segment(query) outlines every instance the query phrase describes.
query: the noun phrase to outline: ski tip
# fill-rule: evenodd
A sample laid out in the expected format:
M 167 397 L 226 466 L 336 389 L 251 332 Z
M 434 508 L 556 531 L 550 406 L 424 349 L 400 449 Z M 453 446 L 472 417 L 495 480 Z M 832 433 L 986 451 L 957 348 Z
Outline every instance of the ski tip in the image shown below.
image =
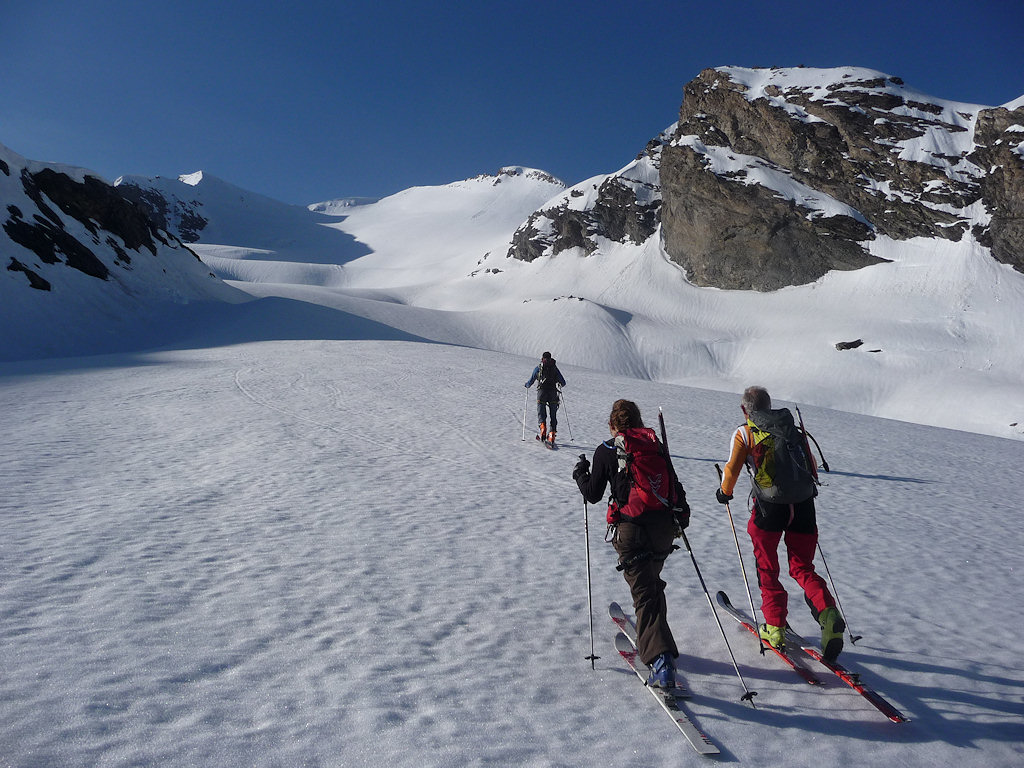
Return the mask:
M 626 635 L 620 631 L 616 635 L 614 642 L 616 650 L 623 654 L 635 654 L 636 650 L 632 643 Z
M 717 600 L 724 605 L 731 605 L 731 602 L 727 594 L 723 591 L 719 590 L 716 595 Z

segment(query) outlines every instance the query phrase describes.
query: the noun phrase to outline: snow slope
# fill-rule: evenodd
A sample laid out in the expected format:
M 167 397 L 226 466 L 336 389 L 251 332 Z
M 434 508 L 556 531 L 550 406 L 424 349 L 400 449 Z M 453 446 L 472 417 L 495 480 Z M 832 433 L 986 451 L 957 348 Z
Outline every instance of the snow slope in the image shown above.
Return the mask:
M 832 272 L 813 284 L 766 293 L 695 288 L 664 254 L 657 236 L 640 245 L 606 242 L 590 257 L 574 250 L 524 263 L 504 255 L 517 216 L 508 215 L 507 199 L 494 200 L 494 186 L 474 180 L 439 188 L 419 188 L 355 210 L 335 224 L 371 249 L 368 255 L 335 267 L 277 262 L 273 254 L 248 255 L 242 260 L 220 246 L 195 246 L 218 274 L 255 296 L 284 296 L 350 312 L 431 339 L 533 357 L 548 349 L 561 361 L 621 375 L 736 392 L 757 381 L 782 396 L 837 409 L 1020 439 L 1024 431 L 1024 350 L 1014 341 L 1024 335 L 1024 276 L 992 260 L 986 249 L 969 239 L 956 243 L 920 239 L 898 242 L 882 237 L 872 243 L 872 253 L 891 262 L 852 272 Z M 547 186 L 521 196 L 521 221 Z M 860 339 L 865 343 L 856 350 L 837 351 L 835 344 Z
M 694 765 L 701 762 L 614 652 L 604 605 L 630 599 L 603 534 L 601 504 L 588 509 L 597 663 L 591 671 L 583 504 L 569 476 L 578 453 L 593 450 L 615 397 L 635 398 L 650 423 L 664 406 L 674 457 L 694 509 L 689 538 L 707 585 L 747 602 L 731 529 L 712 492 L 739 412 L 737 396 L 563 366 L 568 383 L 559 452 L 544 451 L 521 429 L 532 359 L 450 345 L 374 339 L 360 325 L 353 340 L 198 344 L 143 354 L 0 364 L 4 536 L 0 542 L 0 754 L 9 766 L 495 766 Z M 804 406 L 802 410 L 833 469 L 818 501 L 823 549 L 853 631 L 864 636 L 842 658 L 913 720 L 895 726 L 837 680 L 816 691 L 759 651 L 750 636 L 724 616 L 725 634 L 758 707 L 738 701 L 742 690 L 688 556 L 677 552 L 666 565 L 670 619 L 682 650 L 680 664 L 694 692 L 690 710 L 723 751 L 722 761 L 743 765 L 1010 768 L 1024 753 L 1024 668 L 1013 606 L 1022 589 L 1019 469 L 1024 443 Z M 790 619 L 799 632 L 813 636 L 812 619 L 795 596 Z M 245 304 L 270 329 L 285 303 Z

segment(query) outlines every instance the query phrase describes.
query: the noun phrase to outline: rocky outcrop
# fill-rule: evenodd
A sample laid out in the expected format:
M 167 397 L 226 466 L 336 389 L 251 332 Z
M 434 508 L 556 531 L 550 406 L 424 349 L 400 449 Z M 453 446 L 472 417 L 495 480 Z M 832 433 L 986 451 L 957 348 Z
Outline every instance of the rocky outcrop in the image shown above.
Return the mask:
M 985 109 L 979 113 L 975 130 L 975 148 L 968 159 L 987 171 L 980 181 L 981 192 L 985 207 L 990 217 L 988 224 L 976 226 L 976 235 L 981 243 L 989 247 L 994 258 L 1024 273 L 1024 104 L 1013 110 L 1003 108 Z
M 131 181 L 126 181 L 115 186 L 120 194 L 138 205 L 158 228 L 168 232 L 174 232 L 184 243 L 194 243 L 199 241 L 201 233 L 209 222 L 201 213 L 201 205 L 195 201 L 185 201 L 175 198 L 169 198 L 157 190 Z
M 696 284 L 765 290 L 812 281 L 832 269 L 856 269 L 878 261 L 867 252 L 866 243 L 876 236 L 961 239 L 969 225 L 964 210 L 981 196 L 981 170 L 967 158 L 973 114 L 940 102 L 927 101 L 896 79 L 868 70 L 742 70 L 726 68 L 704 71 L 686 87 L 676 133 L 663 155 L 662 169 L 664 242 L 666 250 Z
M 24 168 L 20 177 L 23 192 L 34 205 L 35 212 L 29 214 L 13 203 L 7 206 L 8 217 L 3 224 L 3 229 L 11 240 L 32 252 L 45 264 L 63 263 L 95 278 L 107 280 L 110 269 L 97 254 L 97 247 L 114 251 L 116 262 L 127 265 L 133 260 L 129 252 L 145 248 L 155 255 L 157 251 L 156 241 L 166 244 L 166 240 L 158 233 L 141 210 L 116 192 L 113 187 L 92 176 L 85 176 L 79 180 L 51 168 L 43 168 L 34 172 Z M 66 215 L 80 223 L 88 235 L 85 239 L 68 231 L 63 218 L 54 210 L 54 206 Z M 39 281 L 32 278 L 33 273 L 22 265 L 17 271 L 26 272 L 33 287 L 39 287 Z
M 173 236 L 155 226 L 145 210 L 120 194 L 115 187 L 81 170 L 24 161 L 0 146 L 0 152 L 11 160 L 0 159 L 0 202 L 0 247 L 4 239 L 10 244 L 0 251 L 9 255 L 4 265 L 8 271 L 23 274 L 30 289 L 53 291 L 54 277 L 50 267 L 67 267 L 101 281 L 109 281 L 113 270 L 133 270 L 141 254 L 154 258 L 183 255 L 198 263 L 198 258 Z
M 664 249 L 696 285 L 766 291 L 814 281 L 831 270 L 854 270 L 880 262 L 870 251 L 871 241 L 882 236 L 898 240 L 921 237 L 958 241 L 971 231 L 1002 262 L 1021 270 L 1024 250 L 1024 107 L 989 109 L 935 99 L 908 88 L 900 79 L 867 69 L 719 69 L 707 69 L 686 86 L 678 123 L 648 145 L 633 164 L 599 182 L 581 184 L 530 217 L 515 235 L 508 256 L 529 261 L 575 247 L 592 254 L 602 238 L 619 242 L 641 242 L 660 230 Z
M 648 144 L 631 164 L 621 171 L 598 180 L 591 180 L 571 188 L 534 213 L 514 234 L 508 256 L 528 262 L 545 255 L 553 257 L 568 249 L 577 248 L 588 255 L 598 248 L 600 238 L 621 242 L 643 243 L 657 231 L 661 202 L 660 188 L 657 181 L 661 150 L 669 134 L 664 134 Z

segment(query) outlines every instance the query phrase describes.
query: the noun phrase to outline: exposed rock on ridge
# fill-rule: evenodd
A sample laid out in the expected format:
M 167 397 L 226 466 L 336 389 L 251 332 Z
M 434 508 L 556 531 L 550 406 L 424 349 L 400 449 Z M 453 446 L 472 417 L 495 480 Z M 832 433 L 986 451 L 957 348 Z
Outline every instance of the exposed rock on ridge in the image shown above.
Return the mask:
M 135 180 L 118 180 L 117 188 L 121 195 L 137 204 L 157 227 L 165 231 L 174 232 L 185 243 L 199 242 L 201 231 L 210 223 L 201 213 L 201 204 L 195 201 L 185 201 L 175 198 L 170 199 L 159 191 L 142 185 Z
M 1021 270 L 1024 250 L 1024 106 L 992 109 L 940 100 L 914 91 L 898 79 L 868 69 L 719 69 L 707 69 L 685 87 L 679 122 L 647 147 L 632 165 L 598 182 L 584 182 L 533 215 L 516 234 L 508 256 L 529 261 L 575 247 L 592 254 L 601 238 L 622 242 L 642 242 L 661 228 L 663 247 L 695 284 L 725 288 L 767 290 L 811 282 L 832 270 L 858 269 L 880 261 L 869 252 L 870 242 L 881 235 L 898 240 L 919 237 L 958 240 L 971 233 L 999 260 Z
M 990 248 L 994 257 L 1001 262 L 1012 265 L 1016 270 L 1024 272 L 1024 100 L 1019 100 L 1019 106 L 1012 110 L 1004 108 L 985 109 L 979 113 L 975 130 L 975 149 L 968 158 L 987 171 L 980 182 L 983 201 L 991 218 L 987 226 L 981 225 L 976 228 L 976 234 L 980 242 Z
M 176 274 L 182 269 L 193 279 L 202 280 L 201 274 L 218 285 L 195 254 L 184 246 L 175 236 L 154 225 L 146 211 L 121 195 L 115 187 L 84 170 L 26 161 L 0 145 L 0 248 L 7 272 L 24 274 L 26 287 L 48 292 L 66 284 L 67 268 L 102 282 L 119 283 L 122 290 L 136 281 L 146 283 L 148 276 L 129 280 L 128 275 L 141 264 L 146 275 L 155 270 L 166 275 L 169 269 Z
M 643 243 L 657 231 L 661 201 L 658 172 L 662 147 L 669 137 L 667 132 L 650 143 L 634 162 L 616 174 L 589 180 L 569 189 L 532 215 L 514 234 L 508 256 L 526 261 L 532 261 L 544 255 L 553 256 L 572 248 L 578 248 L 588 255 L 598 248 L 598 237 L 623 242 Z

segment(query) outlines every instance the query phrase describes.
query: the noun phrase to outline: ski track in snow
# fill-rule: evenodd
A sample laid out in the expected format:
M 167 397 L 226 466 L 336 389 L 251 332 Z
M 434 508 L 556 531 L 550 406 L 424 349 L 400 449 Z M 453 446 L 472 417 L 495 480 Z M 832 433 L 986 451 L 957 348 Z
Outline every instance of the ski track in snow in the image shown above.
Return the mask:
M 11 766 L 237 766 L 664 765 L 699 761 L 615 653 L 605 605 L 630 598 L 603 537 L 603 503 L 588 508 L 598 669 L 591 671 L 582 504 L 570 475 L 578 453 L 592 454 L 616 397 L 636 398 L 650 424 L 664 405 L 673 454 L 694 510 L 689 536 L 708 586 L 747 604 L 731 531 L 712 490 L 739 412 L 735 395 L 620 378 L 568 367 L 562 451 L 548 452 L 522 437 L 523 391 L 533 360 L 445 345 L 399 342 L 292 341 L 73 361 L 0 365 L 0 404 L 7 424 L 0 469 L 9 482 L 2 498 L 0 605 L 0 756 Z M 815 691 L 758 651 L 746 632 L 725 617 L 725 631 L 759 709 L 745 705 L 724 644 L 685 551 L 672 556 L 666 568 L 671 621 L 682 651 L 681 670 L 695 692 L 689 708 L 729 761 L 747 765 L 1008 766 L 1018 763 L 1024 741 L 1020 642 L 1010 608 L 1022 589 L 1019 471 L 1024 444 L 809 407 L 801 408 L 833 468 L 819 501 L 823 549 L 858 642 L 842 658 L 913 720 L 896 727 L 836 680 Z M 798 632 L 814 637 L 809 615 L 795 596 L 790 617 Z M 739 532 L 750 578 L 749 541 Z

